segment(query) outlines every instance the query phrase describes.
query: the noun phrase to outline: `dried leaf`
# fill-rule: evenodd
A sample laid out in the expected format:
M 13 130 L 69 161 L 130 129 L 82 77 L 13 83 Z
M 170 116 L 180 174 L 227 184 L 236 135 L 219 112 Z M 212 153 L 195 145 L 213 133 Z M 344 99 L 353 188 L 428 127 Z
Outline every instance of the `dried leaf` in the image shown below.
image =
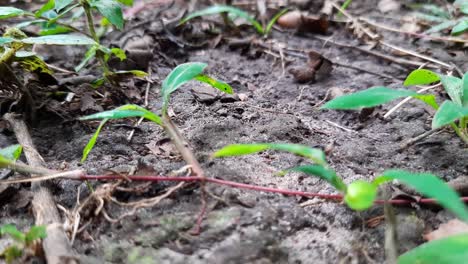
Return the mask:
M 451 220 L 446 223 L 440 225 L 439 228 L 423 236 L 424 238 L 425 239 L 429 241 L 443 238 L 455 235 L 466 233 L 468 233 L 468 224 L 457 219 L 452 219 L 454 220 Z

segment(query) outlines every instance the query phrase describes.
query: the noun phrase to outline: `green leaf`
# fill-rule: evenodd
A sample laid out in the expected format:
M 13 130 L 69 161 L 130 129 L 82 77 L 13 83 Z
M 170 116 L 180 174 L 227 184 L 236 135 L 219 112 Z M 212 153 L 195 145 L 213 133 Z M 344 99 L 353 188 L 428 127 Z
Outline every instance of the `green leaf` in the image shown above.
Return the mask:
M 0 229 L 0 236 L 7 234 L 12 237 L 15 241 L 22 243 L 26 242 L 25 241 L 25 235 L 17 229 L 14 225 L 10 224 L 5 224 L 7 225 L 3 225 Z
M 454 35 L 459 35 L 467 31 L 468 29 L 468 20 L 462 20 L 452 28 L 451 34 Z
M 34 13 L 37 18 L 41 17 L 44 13 L 54 9 L 55 7 L 55 0 L 49 0 L 47 3 L 42 6 L 39 10 Z
M 18 144 L 14 145 L 12 145 L 5 148 L 0 149 L 0 156 L 4 157 L 5 159 L 12 160 L 17 160 L 20 156 L 22 152 L 22 146 Z
M 338 191 L 345 192 L 347 187 L 346 186 L 340 177 L 338 176 L 337 175 L 335 171 L 329 168 L 319 165 L 303 165 L 305 166 L 300 166 L 291 168 L 286 170 L 287 171 L 295 171 L 302 172 L 309 175 L 316 176 L 324 180 L 325 180 L 338 190 Z
M 451 123 L 463 117 L 464 117 L 468 116 L 468 107 L 462 107 L 457 104 L 456 104 L 449 100 L 446 100 L 440 107 L 434 116 L 432 123 L 432 128 L 434 129 L 442 127 Z
M 41 29 L 41 30 L 39 33 L 40 36 L 44 36 L 62 34 L 67 33 L 73 31 L 67 27 L 65 27 L 54 24 L 54 25 L 51 26 L 45 29 Z
M 132 6 L 133 4 L 133 0 L 119 0 L 117 1 L 124 5 L 128 6 Z
M 270 20 L 265 29 L 264 35 L 268 35 L 270 32 L 273 26 L 281 16 L 282 16 L 287 12 L 289 11 L 289 8 L 285 8 L 283 9 L 274 15 L 272 19 Z
M 197 17 L 216 14 L 223 13 L 225 12 L 231 15 L 232 14 L 247 20 L 248 22 L 252 24 L 259 33 L 263 35 L 264 33 L 263 27 L 262 27 L 258 21 L 257 21 L 251 16 L 246 12 L 237 8 L 231 6 L 221 5 L 215 5 L 199 11 L 194 12 L 181 20 L 180 24 L 182 24 L 196 17 Z
M 202 74 L 195 76 L 195 79 L 201 82 L 206 83 L 219 90 L 228 94 L 233 94 L 233 90 L 231 86 L 228 84 L 222 81 L 214 79 L 209 76 Z
M 0 37 L 0 45 L 2 45 L 10 43 L 14 41 L 14 39 L 12 38 L 4 37 Z
M 113 73 L 118 74 L 123 74 L 121 75 L 131 74 L 129 75 L 137 77 L 142 78 L 148 76 L 148 73 L 144 72 L 145 71 L 135 70 L 129 70 L 127 71 L 117 71 Z
M 98 45 L 93 45 L 93 46 L 89 48 L 85 54 L 85 55 L 83 59 L 80 63 L 80 64 L 75 67 L 75 71 L 78 72 L 89 63 L 90 60 L 96 56 L 97 48 L 98 50 Z
M 439 106 L 436 100 L 436 99 L 435 95 L 431 94 L 420 94 L 412 96 L 412 97 L 421 101 L 425 103 L 430 106 L 436 110 L 440 107 Z
M 95 0 L 90 2 L 90 5 L 95 8 L 106 18 L 114 25 L 120 30 L 123 30 L 124 24 L 124 20 L 122 10 L 120 5 L 117 1 L 113 0 Z
M 46 226 L 42 225 L 40 226 L 34 226 L 26 233 L 25 237 L 25 241 L 27 245 L 28 245 L 37 240 L 45 238 L 47 235 L 46 230 Z
M 21 40 L 21 42 L 28 44 L 33 44 L 54 45 L 96 45 L 97 43 L 93 40 L 90 38 L 78 35 L 62 34 L 58 35 L 54 35 L 35 37 L 26 38 Z
M 452 76 L 440 75 L 440 78 L 444 88 L 447 93 L 452 100 L 454 102 L 460 106 L 462 106 L 462 92 L 463 94 L 462 87 L 462 80 L 459 78 Z
M 468 107 L 468 72 L 467 72 L 463 75 L 462 82 L 462 105 L 466 107 L 467 105 Z
M 449 21 L 445 21 L 434 26 L 433 26 L 424 32 L 424 34 L 430 34 L 439 32 L 452 27 L 456 25 L 457 23 L 457 21 L 455 20 L 447 20 Z
M 62 9 L 64 8 L 73 2 L 73 0 L 55 0 L 55 10 L 58 12 Z
M 417 93 L 409 90 L 395 90 L 385 87 L 373 87 L 366 90 L 338 97 L 328 102 L 320 108 L 325 109 L 356 109 L 363 108 L 372 107 L 383 104 L 389 102 L 398 98 L 418 95 Z
M 26 13 L 25 12 L 25 11 L 14 7 L 10 7 L 0 6 L 0 19 L 5 19 L 20 16 Z
M 113 110 L 106 111 L 90 115 L 80 118 L 80 120 L 103 119 L 118 119 L 132 117 L 142 117 L 149 120 L 154 122 L 157 124 L 162 126 L 162 122 L 160 117 L 150 111 L 149 111 L 142 107 L 135 105 L 129 104 L 117 108 Z
M 162 92 L 161 90 L 163 101 L 163 112 L 165 112 L 170 98 L 170 94 L 176 90 L 182 85 L 189 81 L 194 79 L 196 76 L 200 75 L 207 66 L 207 64 L 198 62 L 189 62 L 191 63 L 186 63 L 178 65 L 177 67 L 173 69 L 165 79 L 162 84 Z
M 126 59 L 127 58 L 126 55 L 125 51 L 119 48 L 111 48 L 110 50 L 112 54 L 113 54 L 122 61 Z
M 450 264 L 465 263 L 468 258 L 468 234 L 465 233 L 431 241 L 423 244 L 405 253 L 398 258 L 398 264 L 430 264 L 434 263 L 441 264 Z
M 404 82 L 404 86 L 419 85 L 425 85 L 433 83 L 439 81 L 440 79 L 439 75 L 429 70 L 423 69 L 416 69 L 409 74 Z
M 345 203 L 352 209 L 358 211 L 366 210 L 371 207 L 374 203 L 377 193 L 378 185 L 374 184 L 361 180 L 357 180 L 348 185 L 344 199 Z
M 402 170 L 387 170 L 373 182 L 379 184 L 386 181 L 394 180 L 398 180 L 426 196 L 435 199 L 442 206 L 453 213 L 459 218 L 465 221 L 468 221 L 468 212 L 467 208 L 463 202 L 461 202 L 460 198 L 456 192 L 437 176 L 426 173 L 412 173 Z
M 81 163 L 84 163 L 88 156 L 91 151 L 94 147 L 98 137 L 102 129 L 105 124 L 109 119 L 103 119 L 98 127 L 96 131 L 91 138 L 83 150 L 83 154 L 82 156 Z
M 305 157 L 311 160 L 317 164 L 322 166 L 326 165 L 325 154 L 320 149 L 312 148 L 303 145 L 295 144 L 286 144 L 264 143 L 258 144 L 234 144 L 226 146 L 214 153 L 213 156 L 215 158 L 246 155 L 255 153 L 270 149 L 273 150 L 277 150 L 289 152 L 297 155 Z

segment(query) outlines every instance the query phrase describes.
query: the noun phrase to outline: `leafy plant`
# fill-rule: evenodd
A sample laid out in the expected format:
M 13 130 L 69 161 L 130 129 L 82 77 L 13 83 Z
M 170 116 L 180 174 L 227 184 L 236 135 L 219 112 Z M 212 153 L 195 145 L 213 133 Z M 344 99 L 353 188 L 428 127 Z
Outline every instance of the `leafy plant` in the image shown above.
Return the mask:
M 141 74 L 141 71 L 112 72 L 109 68 L 107 61 L 111 56 L 115 56 L 122 60 L 125 59 L 125 52 L 118 48 L 107 48 L 101 44 L 94 25 L 93 11 L 99 12 L 104 18 L 117 28 L 122 30 L 124 25 L 124 20 L 122 12 L 121 4 L 128 5 L 132 5 L 134 1 L 128 0 L 50 0 L 34 13 L 13 7 L 0 7 L 0 19 L 4 19 L 21 16 L 27 17 L 33 19 L 21 23 L 15 28 L 8 29 L 0 40 L 0 63 L 10 63 L 14 61 L 27 61 L 35 66 L 34 70 L 38 68 L 43 72 L 51 74 L 51 72 L 39 56 L 31 51 L 31 44 L 50 45 L 81 45 L 90 46 L 83 60 L 75 69 L 77 71 L 81 70 L 92 58 L 97 57 L 104 72 L 101 83 L 105 80 L 114 81 L 115 75 L 132 73 L 136 75 Z M 63 22 L 65 17 L 75 10 L 77 14 L 85 15 L 88 24 L 88 28 L 87 32 L 74 27 L 69 22 Z M 19 29 L 34 24 L 41 24 L 43 27 L 39 37 L 28 37 Z M 79 34 L 69 34 L 71 32 Z
M 203 73 L 208 64 L 197 62 L 191 62 L 179 65 L 170 72 L 163 82 L 161 91 L 163 103 L 162 112 L 162 118 L 158 115 L 139 106 L 135 105 L 125 105 L 109 111 L 106 111 L 83 117 L 79 120 L 103 119 L 102 120 L 97 130 L 83 151 L 82 162 L 85 161 L 89 153 L 93 148 L 100 132 L 105 123 L 110 119 L 119 119 L 131 117 L 142 117 L 155 123 L 165 128 L 170 120 L 167 114 L 167 111 L 170 100 L 170 95 L 186 83 L 192 80 L 197 80 L 201 82 L 206 83 L 215 88 L 221 91 L 229 94 L 233 93 L 232 87 L 226 83 L 215 79 Z
M 291 171 L 296 171 L 321 178 L 329 183 L 338 191 L 344 193 L 344 201 L 351 209 L 359 211 L 368 209 L 374 204 L 379 186 L 391 180 L 398 180 L 419 192 L 429 197 L 436 199 L 438 203 L 464 221 L 468 221 L 468 210 L 461 200 L 457 193 L 446 184 L 437 176 L 427 173 L 412 173 L 402 170 L 387 170 L 370 182 L 359 180 L 353 182 L 349 184 L 345 184 L 335 171 L 329 167 L 325 159 L 325 155 L 320 149 L 310 148 L 306 146 L 293 144 L 275 144 L 268 143 L 264 144 L 239 144 L 229 145 L 219 150 L 213 154 L 214 158 L 237 156 L 256 153 L 267 150 L 279 150 L 289 152 L 306 158 L 314 164 L 300 166 L 287 169 L 282 174 Z
M 412 6 L 419 11 L 415 14 L 419 17 L 427 21 L 437 23 L 424 33 L 430 34 L 439 32 L 444 30 L 451 29 L 451 35 L 460 35 L 468 30 L 468 0 L 456 0 L 453 4 L 453 8 L 447 11 L 440 7 L 432 4 L 417 4 Z M 461 13 L 462 15 L 457 17 L 457 13 Z
M 23 256 L 26 252 L 29 254 L 37 255 L 36 253 L 38 250 L 37 245 L 37 241 L 46 237 L 46 226 L 35 226 L 31 227 L 29 231 L 25 233 L 18 230 L 15 226 L 11 224 L 7 224 L 0 227 L 0 236 L 8 235 L 14 240 L 14 244 L 7 247 L 0 254 L 5 259 L 7 263 L 11 263 L 15 260 Z
M 419 94 L 411 90 L 393 89 L 385 87 L 373 87 L 365 90 L 335 98 L 322 106 L 322 109 L 358 109 L 380 105 L 402 97 L 412 97 L 421 101 L 434 108 L 436 112 L 432 121 L 432 128 L 435 129 L 445 126 L 450 125 L 461 139 L 468 144 L 468 133 L 467 129 L 468 121 L 468 72 L 464 74 L 462 79 L 456 77 L 439 74 L 423 69 L 418 69 L 409 74 L 404 83 L 405 86 L 430 84 L 435 82 L 440 81 L 451 100 L 446 100 L 440 105 L 436 102 L 435 95 L 429 94 Z
M 215 5 L 199 11 L 197 11 L 192 13 L 187 16 L 181 20 L 180 24 L 186 23 L 188 21 L 194 18 L 204 16 L 216 14 L 226 13 L 232 17 L 239 17 L 244 19 L 248 21 L 256 30 L 260 35 L 267 36 L 270 32 L 273 26 L 280 17 L 288 11 L 288 8 L 283 9 L 273 16 L 271 20 L 267 24 L 262 26 L 260 22 L 259 22 L 252 16 L 246 12 L 242 10 L 235 7 L 224 5 Z

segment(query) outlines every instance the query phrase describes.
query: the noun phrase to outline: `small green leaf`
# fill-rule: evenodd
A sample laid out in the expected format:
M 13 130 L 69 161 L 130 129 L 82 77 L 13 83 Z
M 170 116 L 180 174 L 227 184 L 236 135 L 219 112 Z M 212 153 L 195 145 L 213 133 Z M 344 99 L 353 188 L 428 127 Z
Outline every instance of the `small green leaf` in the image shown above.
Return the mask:
M 181 64 L 174 68 L 165 79 L 162 84 L 162 92 L 161 90 L 163 101 L 163 112 L 165 112 L 170 98 L 170 94 L 176 90 L 182 85 L 189 81 L 194 79 L 196 76 L 200 75 L 207 66 L 207 64 L 198 62 L 187 63 Z
M 457 21 L 455 20 L 447 20 L 449 21 L 445 21 L 434 26 L 433 26 L 424 32 L 424 34 L 430 34 L 439 32 L 452 27 L 456 25 L 457 23 Z
M 118 71 L 113 73 L 117 74 L 121 74 L 126 75 L 124 74 L 129 74 L 136 77 L 142 78 L 148 76 L 148 73 L 144 72 L 145 71 L 135 70 L 129 70 L 127 71 Z
M 289 8 L 284 8 L 273 16 L 273 17 L 269 22 L 266 27 L 264 33 L 264 35 L 268 35 L 270 32 L 273 26 L 281 16 L 282 16 L 287 12 L 289 11 Z
M 440 75 L 440 78 L 444 88 L 447 93 L 452 100 L 454 102 L 460 106 L 462 106 L 462 97 L 463 93 L 462 86 L 462 80 L 459 78 L 452 76 Z
M 42 225 L 40 226 L 34 226 L 26 233 L 25 237 L 25 241 L 27 245 L 28 245 L 37 240 L 45 238 L 47 235 L 46 230 L 46 226 Z
M 26 38 L 21 40 L 21 42 L 28 44 L 33 44 L 54 45 L 96 45 L 97 43 L 93 40 L 90 38 L 78 35 L 62 34 L 58 34 L 60 35 L 54 35 L 35 37 Z
M 112 54 L 113 54 L 122 61 L 126 59 L 127 58 L 126 55 L 125 51 L 119 48 L 111 48 L 110 50 Z
M 440 264 L 450 264 L 465 263 L 468 258 L 468 233 L 450 236 L 445 238 L 430 241 L 419 246 L 405 253 L 398 258 L 398 264 L 431 264 L 435 263 Z
M 366 210 L 371 207 L 374 203 L 377 193 L 377 185 L 361 180 L 357 180 L 348 185 L 344 199 L 345 203 L 352 209 L 358 211 Z
M 90 60 L 96 56 L 97 48 L 98 50 L 98 45 L 93 45 L 87 50 L 83 59 L 80 63 L 80 64 L 75 67 L 75 71 L 78 72 L 89 63 Z
M 219 90 L 228 94 L 233 94 L 233 90 L 231 86 L 228 84 L 222 81 L 214 79 L 209 76 L 202 74 L 195 76 L 195 79 L 201 82 L 206 83 Z
M 132 6 L 133 4 L 133 0 L 118 0 L 118 2 L 122 3 L 124 5 L 128 6 Z
M 309 175 L 316 176 L 324 180 L 325 180 L 338 190 L 338 191 L 345 192 L 347 187 L 346 186 L 340 177 L 338 176 L 337 175 L 335 171 L 329 168 L 319 165 L 303 165 L 305 166 L 300 166 L 291 168 L 286 170 L 287 171 L 295 171 L 302 172 Z
M 39 10 L 34 13 L 37 18 L 41 17 L 44 13 L 54 9 L 55 7 L 55 0 L 49 0 L 47 3 L 42 6 Z
M 90 5 L 95 8 L 106 18 L 114 25 L 120 30 L 123 30 L 124 24 L 124 20 L 122 11 L 121 7 L 117 1 L 113 0 L 94 0 L 90 2 Z
M 377 177 L 373 184 L 377 185 L 386 181 L 395 180 L 395 179 L 400 181 L 424 195 L 428 197 L 433 198 L 442 206 L 453 213 L 459 218 L 465 221 L 468 221 L 468 212 L 467 208 L 463 202 L 462 203 L 457 193 L 438 177 L 434 175 L 426 173 L 412 173 L 402 170 L 388 170 L 383 173 L 381 177 Z
M 467 21 L 466 19 L 461 21 L 452 28 L 451 34 L 454 35 L 459 35 L 467 31 L 468 29 L 468 19 Z
M 436 100 L 436 99 L 435 95 L 431 94 L 419 94 L 417 95 L 413 95 L 412 97 L 421 101 L 425 103 L 430 106 L 436 110 L 440 107 L 439 106 Z
M 22 150 L 22 146 L 18 144 L 14 145 L 12 145 L 5 148 L 0 149 L 0 156 L 4 157 L 5 159 L 12 160 L 16 160 L 21 156 Z
M 62 9 L 64 8 L 73 2 L 73 0 L 55 0 L 55 10 L 58 12 Z
M 232 14 L 247 20 L 248 22 L 252 24 L 259 33 L 263 35 L 264 33 L 263 27 L 262 27 L 258 21 L 257 21 L 251 16 L 246 12 L 237 8 L 231 6 L 221 5 L 215 5 L 199 11 L 194 12 L 181 20 L 180 24 L 182 24 L 196 17 L 224 13 Z
M 468 107 L 462 107 L 449 100 L 446 100 L 440 107 L 434 116 L 432 123 L 432 128 L 434 129 L 442 127 L 451 123 L 463 117 L 464 117 L 468 116 Z
M 67 27 L 65 27 L 54 24 L 54 25 L 51 26 L 45 29 L 41 29 L 41 30 L 39 33 L 40 36 L 44 36 L 62 34 L 67 33 L 73 31 Z
M 462 82 L 462 105 L 466 107 L 467 105 L 468 107 L 468 72 L 467 72 L 463 75 Z
M 5 19 L 20 16 L 26 13 L 25 12 L 25 11 L 14 7 L 10 7 L 0 6 L 0 19 Z
M 98 137 L 102 129 L 105 124 L 109 119 L 103 119 L 98 127 L 96 131 L 91 138 L 83 150 L 83 154 L 82 156 L 81 163 L 84 163 L 88 156 L 91 151 L 94 147 Z
M 4 37 L 0 37 L 0 45 L 2 45 L 10 43 L 14 41 L 14 39 L 12 38 Z
M 325 154 L 320 149 L 312 148 L 303 145 L 295 144 L 286 144 L 266 143 L 261 144 L 234 144 L 226 146 L 214 153 L 213 156 L 215 158 L 246 155 L 255 153 L 270 149 L 284 151 L 308 158 L 317 164 L 322 166 L 326 165 Z
M 25 235 L 17 229 L 14 225 L 10 224 L 5 224 L 7 225 L 3 225 L 0 229 L 0 236 L 2 236 L 6 234 L 10 236 L 16 241 L 22 243 L 26 242 L 25 241 Z
M 416 69 L 409 74 L 404 82 L 404 86 L 419 85 L 425 85 L 433 83 L 439 81 L 440 79 L 439 75 L 429 70 L 423 69 Z
M 113 110 L 106 111 L 90 115 L 80 118 L 80 120 L 103 119 L 118 119 L 132 117 L 142 117 L 149 120 L 154 122 L 157 124 L 162 126 L 162 122 L 160 117 L 150 111 L 149 111 L 142 107 L 135 105 L 129 104 L 117 108 Z
M 395 90 L 385 87 L 373 87 L 366 90 L 338 97 L 328 102 L 320 108 L 325 109 L 356 109 L 377 106 L 389 102 L 398 98 L 418 95 L 417 93 L 409 90 Z

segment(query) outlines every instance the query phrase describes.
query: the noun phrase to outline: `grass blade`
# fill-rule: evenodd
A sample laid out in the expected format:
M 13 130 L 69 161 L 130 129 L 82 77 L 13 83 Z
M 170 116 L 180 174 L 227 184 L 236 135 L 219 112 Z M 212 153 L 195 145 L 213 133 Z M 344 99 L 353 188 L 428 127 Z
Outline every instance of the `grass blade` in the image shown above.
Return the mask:
M 202 74 L 195 76 L 195 79 L 201 82 L 206 83 L 219 90 L 224 92 L 228 94 L 233 94 L 233 90 L 231 86 L 228 84 L 222 81 L 214 79 L 209 76 Z
M 117 108 L 113 110 L 106 111 L 90 115 L 80 118 L 80 120 L 103 119 L 118 119 L 132 117 L 142 117 L 149 120 L 154 122 L 157 124 L 162 126 L 162 122 L 160 117 L 150 111 L 149 111 L 142 107 L 136 105 L 128 104 L 130 105 L 125 105 Z
M 339 191 L 345 192 L 346 190 L 346 186 L 340 177 L 338 177 L 335 171 L 329 168 L 319 165 L 307 165 L 303 166 L 300 166 L 291 168 L 285 171 L 287 172 L 292 171 L 302 172 L 309 175 L 316 176 L 328 182 L 329 183 Z
M 110 119 L 103 119 L 98 127 L 96 131 L 91 138 L 83 150 L 83 154 L 82 156 L 81 163 L 83 163 L 87 158 L 92 149 L 93 149 L 99 135 L 102 129 L 105 124 Z

